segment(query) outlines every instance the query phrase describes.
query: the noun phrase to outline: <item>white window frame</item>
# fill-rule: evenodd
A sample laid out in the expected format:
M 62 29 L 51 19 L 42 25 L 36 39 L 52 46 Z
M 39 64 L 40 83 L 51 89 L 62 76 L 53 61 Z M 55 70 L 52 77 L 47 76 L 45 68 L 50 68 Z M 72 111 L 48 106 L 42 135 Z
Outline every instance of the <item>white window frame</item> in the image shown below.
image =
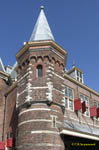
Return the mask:
M 90 117 L 89 104 L 89 97 L 81 93 L 80 93 L 81 104 L 84 100 L 85 102 L 86 106 L 86 110 L 88 110 L 82 114 L 85 116 Z M 86 103 L 86 99 L 87 97 L 88 101 Z M 83 96 L 83 100 L 81 97 L 81 96 Z M 87 113 L 88 113 L 88 114 L 87 115 Z
M 96 108 L 99 108 L 99 101 L 95 100 L 94 101 L 94 106 L 96 106 Z M 99 120 L 99 118 L 94 117 L 95 120 Z
M 71 111 L 74 111 L 74 89 L 70 87 L 67 86 L 65 86 L 65 92 L 67 88 L 67 95 L 66 92 L 64 93 L 64 96 L 65 96 L 65 108 Z M 69 90 L 72 90 L 72 97 L 69 96 Z M 70 102 L 72 102 L 72 110 L 69 104 L 70 104 Z M 66 105 L 66 101 L 67 101 L 67 105 Z M 66 107 L 67 106 L 67 107 Z
M 82 72 L 80 72 L 79 70 L 76 70 L 76 80 L 82 83 L 83 83 L 83 75 Z M 77 72 L 79 73 L 77 74 Z M 80 76 L 80 74 L 82 75 Z M 81 77 L 82 76 L 82 77 Z
M 94 101 L 94 106 L 96 106 L 96 108 L 99 108 L 99 101 L 95 100 Z

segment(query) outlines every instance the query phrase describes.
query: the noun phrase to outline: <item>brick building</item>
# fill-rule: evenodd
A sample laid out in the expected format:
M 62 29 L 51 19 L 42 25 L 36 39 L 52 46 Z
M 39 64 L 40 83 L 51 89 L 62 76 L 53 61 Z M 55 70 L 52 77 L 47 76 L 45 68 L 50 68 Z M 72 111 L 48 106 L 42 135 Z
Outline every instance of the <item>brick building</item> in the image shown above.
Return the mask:
M 6 149 L 29 150 L 68 150 L 79 147 L 84 147 L 86 150 L 86 146 L 83 144 L 94 144 L 90 146 L 92 146 L 98 143 L 99 139 L 99 99 L 99 93 L 91 89 L 84 84 L 83 77 L 83 73 L 78 67 L 74 66 L 68 71 L 65 70 L 67 58 L 67 51 L 62 48 L 61 46 L 56 43 L 51 31 L 44 12 L 44 8 L 41 6 L 41 11 L 34 29 L 29 41 L 24 43 L 24 45 L 21 49 L 16 55 L 16 61 L 17 61 L 13 67 L 10 66 L 4 67 L 1 58 L 0 61 L 0 149 L 4 149 L 6 146 Z

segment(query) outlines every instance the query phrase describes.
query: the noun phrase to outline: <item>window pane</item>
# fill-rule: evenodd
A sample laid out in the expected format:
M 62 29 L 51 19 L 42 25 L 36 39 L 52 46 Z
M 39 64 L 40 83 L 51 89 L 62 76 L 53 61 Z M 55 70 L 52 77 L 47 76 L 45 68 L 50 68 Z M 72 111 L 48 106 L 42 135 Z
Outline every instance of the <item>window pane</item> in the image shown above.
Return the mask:
M 65 107 L 71 110 L 73 110 L 73 89 L 66 86 L 65 89 Z
M 82 79 L 80 79 L 81 84 L 82 83 Z
M 97 106 L 97 103 L 94 99 L 94 106 L 98 107 Z
M 89 105 L 89 101 L 87 96 L 85 96 L 85 101 L 87 107 Z
M 70 88 L 68 88 L 69 96 L 70 99 L 73 99 L 73 90 Z
M 95 101 L 94 102 L 94 107 L 95 105 L 98 109 L 99 107 L 99 102 Z
M 68 90 L 66 86 L 65 89 L 65 96 L 68 96 Z
M 41 77 L 43 75 L 42 66 L 43 65 L 38 65 L 37 68 L 38 73 L 38 77 Z
M 99 108 L 99 102 L 97 102 L 97 108 Z
M 77 75 L 79 78 L 79 71 L 77 69 Z
M 89 109 L 87 107 L 86 110 L 85 114 L 88 116 L 89 116 Z
M 89 116 L 89 98 L 86 96 L 82 94 L 80 96 L 81 102 L 85 101 L 86 105 L 86 112 L 83 113 L 87 116 Z
M 82 73 L 80 71 L 80 78 L 82 78 Z
M 65 98 L 65 107 L 68 108 L 68 100 L 69 99 Z
M 80 98 L 82 103 L 84 101 L 84 97 L 81 93 Z
M 69 107 L 72 111 L 73 109 L 73 101 L 69 100 Z
M 77 77 L 78 82 L 79 81 L 79 77 Z

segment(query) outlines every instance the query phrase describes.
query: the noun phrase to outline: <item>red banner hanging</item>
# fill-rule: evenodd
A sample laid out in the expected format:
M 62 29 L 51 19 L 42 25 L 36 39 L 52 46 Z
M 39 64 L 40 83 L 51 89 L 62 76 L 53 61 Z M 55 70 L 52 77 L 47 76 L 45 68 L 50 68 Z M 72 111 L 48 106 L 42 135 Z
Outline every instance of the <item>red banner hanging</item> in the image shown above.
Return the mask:
M 86 112 L 86 104 L 84 100 L 82 103 L 82 113 Z
M 99 108 L 97 108 L 97 119 L 99 116 Z
M 7 147 L 13 147 L 13 139 L 12 138 L 8 138 L 7 141 Z
M 81 108 L 81 102 L 80 98 L 76 99 L 74 101 L 74 110 L 77 111 L 75 110 L 80 110 Z
M 96 117 L 97 115 L 97 110 L 96 106 L 92 106 L 91 108 L 90 106 L 90 117 Z
M 5 150 L 5 142 L 2 142 L 1 140 L 0 145 L 0 150 Z

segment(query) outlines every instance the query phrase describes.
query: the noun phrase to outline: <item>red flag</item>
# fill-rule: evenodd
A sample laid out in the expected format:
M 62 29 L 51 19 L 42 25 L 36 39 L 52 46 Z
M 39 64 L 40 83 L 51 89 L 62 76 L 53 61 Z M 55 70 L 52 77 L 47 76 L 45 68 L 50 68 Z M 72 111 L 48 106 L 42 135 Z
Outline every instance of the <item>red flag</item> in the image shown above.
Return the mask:
M 74 101 L 74 111 L 82 109 L 81 108 L 81 102 L 80 98 L 76 99 Z
M 13 139 L 12 138 L 8 138 L 7 141 L 7 147 L 13 147 Z
M 5 143 L 1 141 L 0 144 L 0 150 L 5 150 Z
M 92 106 L 91 108 L 90 106 L 90 117 L 94 117 L 97 116 L 97 110 L 96 106 Z
M 86 104 L 84 100 L 82 103 L 82 113 L 86 112 Z
M 99 116 L 99 108 L 97 108 L 97 119 Z

